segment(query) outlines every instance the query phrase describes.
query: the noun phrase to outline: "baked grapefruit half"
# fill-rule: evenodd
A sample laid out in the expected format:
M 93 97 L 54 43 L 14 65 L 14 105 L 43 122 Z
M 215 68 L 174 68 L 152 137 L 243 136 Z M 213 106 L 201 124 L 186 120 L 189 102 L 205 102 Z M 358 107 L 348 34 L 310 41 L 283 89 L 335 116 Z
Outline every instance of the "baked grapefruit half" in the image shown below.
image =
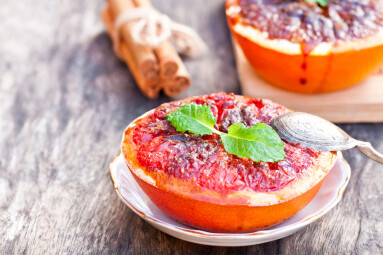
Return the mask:
M 242 49 L 244 54 L 258 75 L 273 84 L 287 90 L 305 93 L 315 93 L 326 92 L 343 89 L 358 83 L 373 73 L 383 65 L 383 15 L 382 2 L 373 0 L 360 1 L 348 0 L 330 0 L 326 6 L 322 7 L 312 1 L 294 0 L 226 0 L 226 14 L 229 26 L 236 40 Z
M 227 132 L 229 126 L 240 122 L 247 126 L 252 126 L 258 123 L 269 123 L 275 117 L 290 110 L 272 101 L 221 93 L 217 93 L 163 104 L 159 107 L 146 113 L 131 123 L 124 132 L 121 149 L 127 165 L 139 185 L 152 201 L 166 214 L 180 222 L 199 229 L 214 232 L 250 232 L 270 227 L 290 218 L 313 199 L 336 160 L 336 152 L 321 152 L 282 140 L 286 157 L 280 162 L 255 162 L 248 158 L 240 158 L 226 151 L 219 136 L 215 134 L 200 136 L 188 132 L 182 133 L 177 131 L 167 119 L 166 115 L 175 111 L 185 104 L 192 102 L 196 104 L 207 104 L 217 119 L 215 128 L 222 132 Z

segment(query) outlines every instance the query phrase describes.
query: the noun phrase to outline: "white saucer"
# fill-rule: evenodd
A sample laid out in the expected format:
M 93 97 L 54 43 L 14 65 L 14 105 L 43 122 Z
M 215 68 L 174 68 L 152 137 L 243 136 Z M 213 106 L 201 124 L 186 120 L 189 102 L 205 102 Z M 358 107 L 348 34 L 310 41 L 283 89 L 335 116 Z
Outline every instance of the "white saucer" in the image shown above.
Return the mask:
M 351 172 L 350 166 L 343 158 L 341 152 L 338 152 L 338 159 L 315 198 L 309 204 L 290 219 L 269 229 L 250 233 L 234 234 L 222 233 L 212 233 L 192 228 L 184 225 L 170 218 L 154 205 L 146 194 L 140 188 L 131 174 L 126 164 L 122 155 L 120 155 L 113 160 L 110 165 L 110 175 L 116 191 L 123 202 L 134 212 L 156 228 L 164 232 L 177 238 L 191 242 L 208 245 L 221 246 L 243 246 L 259 244 L 279 239 L 292 234 L 323 216 L 340 201 L 350 178 Z

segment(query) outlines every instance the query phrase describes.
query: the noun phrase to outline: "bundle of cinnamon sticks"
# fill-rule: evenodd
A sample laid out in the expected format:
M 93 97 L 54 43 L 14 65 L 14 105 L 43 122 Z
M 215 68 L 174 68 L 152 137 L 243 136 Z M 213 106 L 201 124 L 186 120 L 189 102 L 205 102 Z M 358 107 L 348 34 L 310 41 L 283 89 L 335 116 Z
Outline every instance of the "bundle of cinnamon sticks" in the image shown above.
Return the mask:
M 169 40 L 163 41 L 157 48 L 153 49 L 148 46 L 137 44 L 133 39 L 131 31 L 133 26 L 136 21 L 130 21 L 126 22 L 121 26 L 120 31 L 116 31 L 120 35 L 115 37 L 114 25 L 116 18 L 125 11 L 138 7 L 154 8 L 149 0 L 107 0 L 108 6 L 103 10 L 102 15 L 103 20 L 107 28 L 108 33 L 113 40 L 120 40 L 114 43 L 118 45 L 117 54 L 127 64 L 133 75 L 139 88 L 144 95 L 149 98 L 156 98 L 162 89 L 167 96 L 174 97 L 189 86 L 191 82 L 190 77 L 179 55 Z

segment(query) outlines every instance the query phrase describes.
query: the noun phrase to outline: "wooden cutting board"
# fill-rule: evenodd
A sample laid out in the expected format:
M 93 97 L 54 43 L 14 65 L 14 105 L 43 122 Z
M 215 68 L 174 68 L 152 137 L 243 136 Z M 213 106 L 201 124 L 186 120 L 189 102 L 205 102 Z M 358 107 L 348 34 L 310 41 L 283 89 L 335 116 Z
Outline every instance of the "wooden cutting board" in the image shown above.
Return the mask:
M 234 48 L 238 73 L 243 95 L 262 98 L 267 98 L 286 106 L 295 111 L 301 111 L 315 114 L 333 122 L 340 123 L 371 122 L 383 122 L 383 74 L 377 74 L 372 76 L 360 84 L 344 90 L 329 93 L 310 95 L 291 92 L 280 89 L 271 85 L 259 77 L 254 71 L 244 55 L 240 47 L 234 42 Z

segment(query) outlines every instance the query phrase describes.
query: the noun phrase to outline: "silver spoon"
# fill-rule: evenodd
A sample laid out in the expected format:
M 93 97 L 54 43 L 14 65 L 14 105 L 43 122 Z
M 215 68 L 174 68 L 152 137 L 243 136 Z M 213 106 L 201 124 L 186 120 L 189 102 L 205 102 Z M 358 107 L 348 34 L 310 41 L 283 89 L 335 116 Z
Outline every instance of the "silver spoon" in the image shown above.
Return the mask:
M 271 125 L 277 132 L 280 136 L 282 138 L 290 142 L 299 143 L 306 147 L 326 151 L 336 151 L 347 150 L 356 147 L 364 154 L 368 157 L 382 164 L 383 164 L 383 154 L 382 154 L 375 150 L 369 142 L 360 141 L 353 138 L 341 129 L 332 123 L 322 118 L 311 114 L 300 112 L 293 112 L 281 115 L 273 119 Z

